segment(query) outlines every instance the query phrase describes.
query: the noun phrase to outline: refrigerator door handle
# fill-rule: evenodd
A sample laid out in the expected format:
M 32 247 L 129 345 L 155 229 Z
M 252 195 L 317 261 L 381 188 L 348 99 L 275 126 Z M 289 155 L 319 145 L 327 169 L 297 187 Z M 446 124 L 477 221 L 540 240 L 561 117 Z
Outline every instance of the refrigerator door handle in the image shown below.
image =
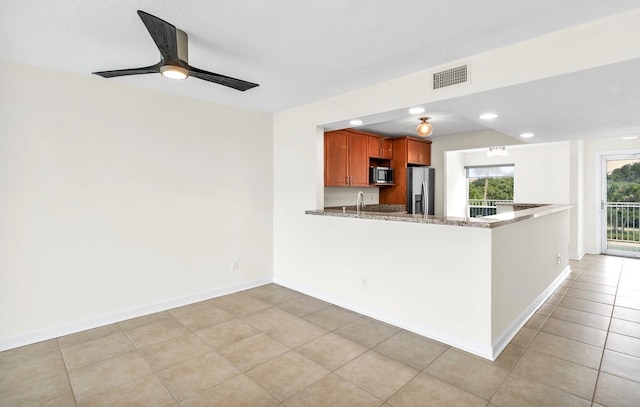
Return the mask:
M 430 175 L 431 173 L 428 169 L 426 174 L 425 181 L 425 194 L 426 206 L 426 210 L 425 214 L 429 216 L 430 210 L 430 203 L 432 191 L 431 193 L 430 188 Z
M 428 189 L 427 182 L 423 180 L 422 185 L 422 189 L 421 193 L 422 197 L 422 211 L 424 215 L 428 215 L 429 211 L 428 204 L 427 198 L 428 200 L 427 193 Z

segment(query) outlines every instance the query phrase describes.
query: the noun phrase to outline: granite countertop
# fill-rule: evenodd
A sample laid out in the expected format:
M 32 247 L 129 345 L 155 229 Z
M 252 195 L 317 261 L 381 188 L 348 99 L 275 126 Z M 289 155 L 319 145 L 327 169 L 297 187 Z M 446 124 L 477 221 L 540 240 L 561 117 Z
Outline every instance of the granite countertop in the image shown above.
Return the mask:
M 335 207 L 329 207 L 319 210 L 307 210 L 304 214 L 314 215 L 390 221 L 433 224 L 468 227 L 493 228 L 533 218 L 547 215 L 565 210 L 571 208 L 571 205 L 526 204 L 531 208 L 522 210 L 477 218 L 447 217 L 441 217 L 428 215 L 412 214 L 407 214 L 403 205 L 370 205 L 357 213 L 355 206 Z
M 498 206 L 510 206 L 519 207 L 525 209 L 542 206 L 546 205 L 545 204 L 533 203 L 524 203 L 516 202 L 518 203 L 509 202 L 511 203 L 503 202 L 497 202 L 493 205 Z

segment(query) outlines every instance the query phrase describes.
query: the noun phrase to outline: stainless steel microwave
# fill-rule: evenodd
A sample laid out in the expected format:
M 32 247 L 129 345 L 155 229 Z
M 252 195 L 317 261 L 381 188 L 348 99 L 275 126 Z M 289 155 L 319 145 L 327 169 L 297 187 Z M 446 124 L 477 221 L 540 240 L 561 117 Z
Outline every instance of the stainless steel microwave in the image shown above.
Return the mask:
M 392 183 L 394 182 L 393 171 L 390 167 L 370 167 L 369 180 L 370 184 Z

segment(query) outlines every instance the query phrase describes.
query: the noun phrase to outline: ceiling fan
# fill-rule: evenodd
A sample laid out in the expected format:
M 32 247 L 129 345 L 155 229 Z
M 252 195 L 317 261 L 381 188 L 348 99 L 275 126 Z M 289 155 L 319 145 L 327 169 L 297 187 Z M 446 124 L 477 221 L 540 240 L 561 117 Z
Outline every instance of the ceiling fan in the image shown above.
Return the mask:
M 92 73 L 107 78 L 123 76 L 156 73 L 160 73 L 166 77 L 174 79 L 184 79 L 191 76 L 238 90 L 243 91 L 259 86 L 258 84 L 206 71 L 188 65 L 188 37 L 186 33 L 167 22 L 146 12 L 140 10 L 136 11 L 145 25 L 161 54 L 161 60 L 157 64 L 145 67 L 97 72 Z

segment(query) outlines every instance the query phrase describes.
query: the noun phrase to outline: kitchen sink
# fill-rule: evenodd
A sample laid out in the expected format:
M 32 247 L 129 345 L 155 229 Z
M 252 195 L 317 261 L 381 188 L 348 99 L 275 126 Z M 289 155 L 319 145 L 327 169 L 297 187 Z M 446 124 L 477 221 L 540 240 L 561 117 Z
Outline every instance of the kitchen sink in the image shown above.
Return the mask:
M 405 205 L 379 204 L 372 204 L 361 207 L 360 211 L 370 213 L 406 213 Z M 328 207 L 324 209 L 327 211 L 334 211 L 338 212 L 345 211 L 350 213 L 357 212 L 357 209 L 355 205 L 350 206 L 338 207 Z

